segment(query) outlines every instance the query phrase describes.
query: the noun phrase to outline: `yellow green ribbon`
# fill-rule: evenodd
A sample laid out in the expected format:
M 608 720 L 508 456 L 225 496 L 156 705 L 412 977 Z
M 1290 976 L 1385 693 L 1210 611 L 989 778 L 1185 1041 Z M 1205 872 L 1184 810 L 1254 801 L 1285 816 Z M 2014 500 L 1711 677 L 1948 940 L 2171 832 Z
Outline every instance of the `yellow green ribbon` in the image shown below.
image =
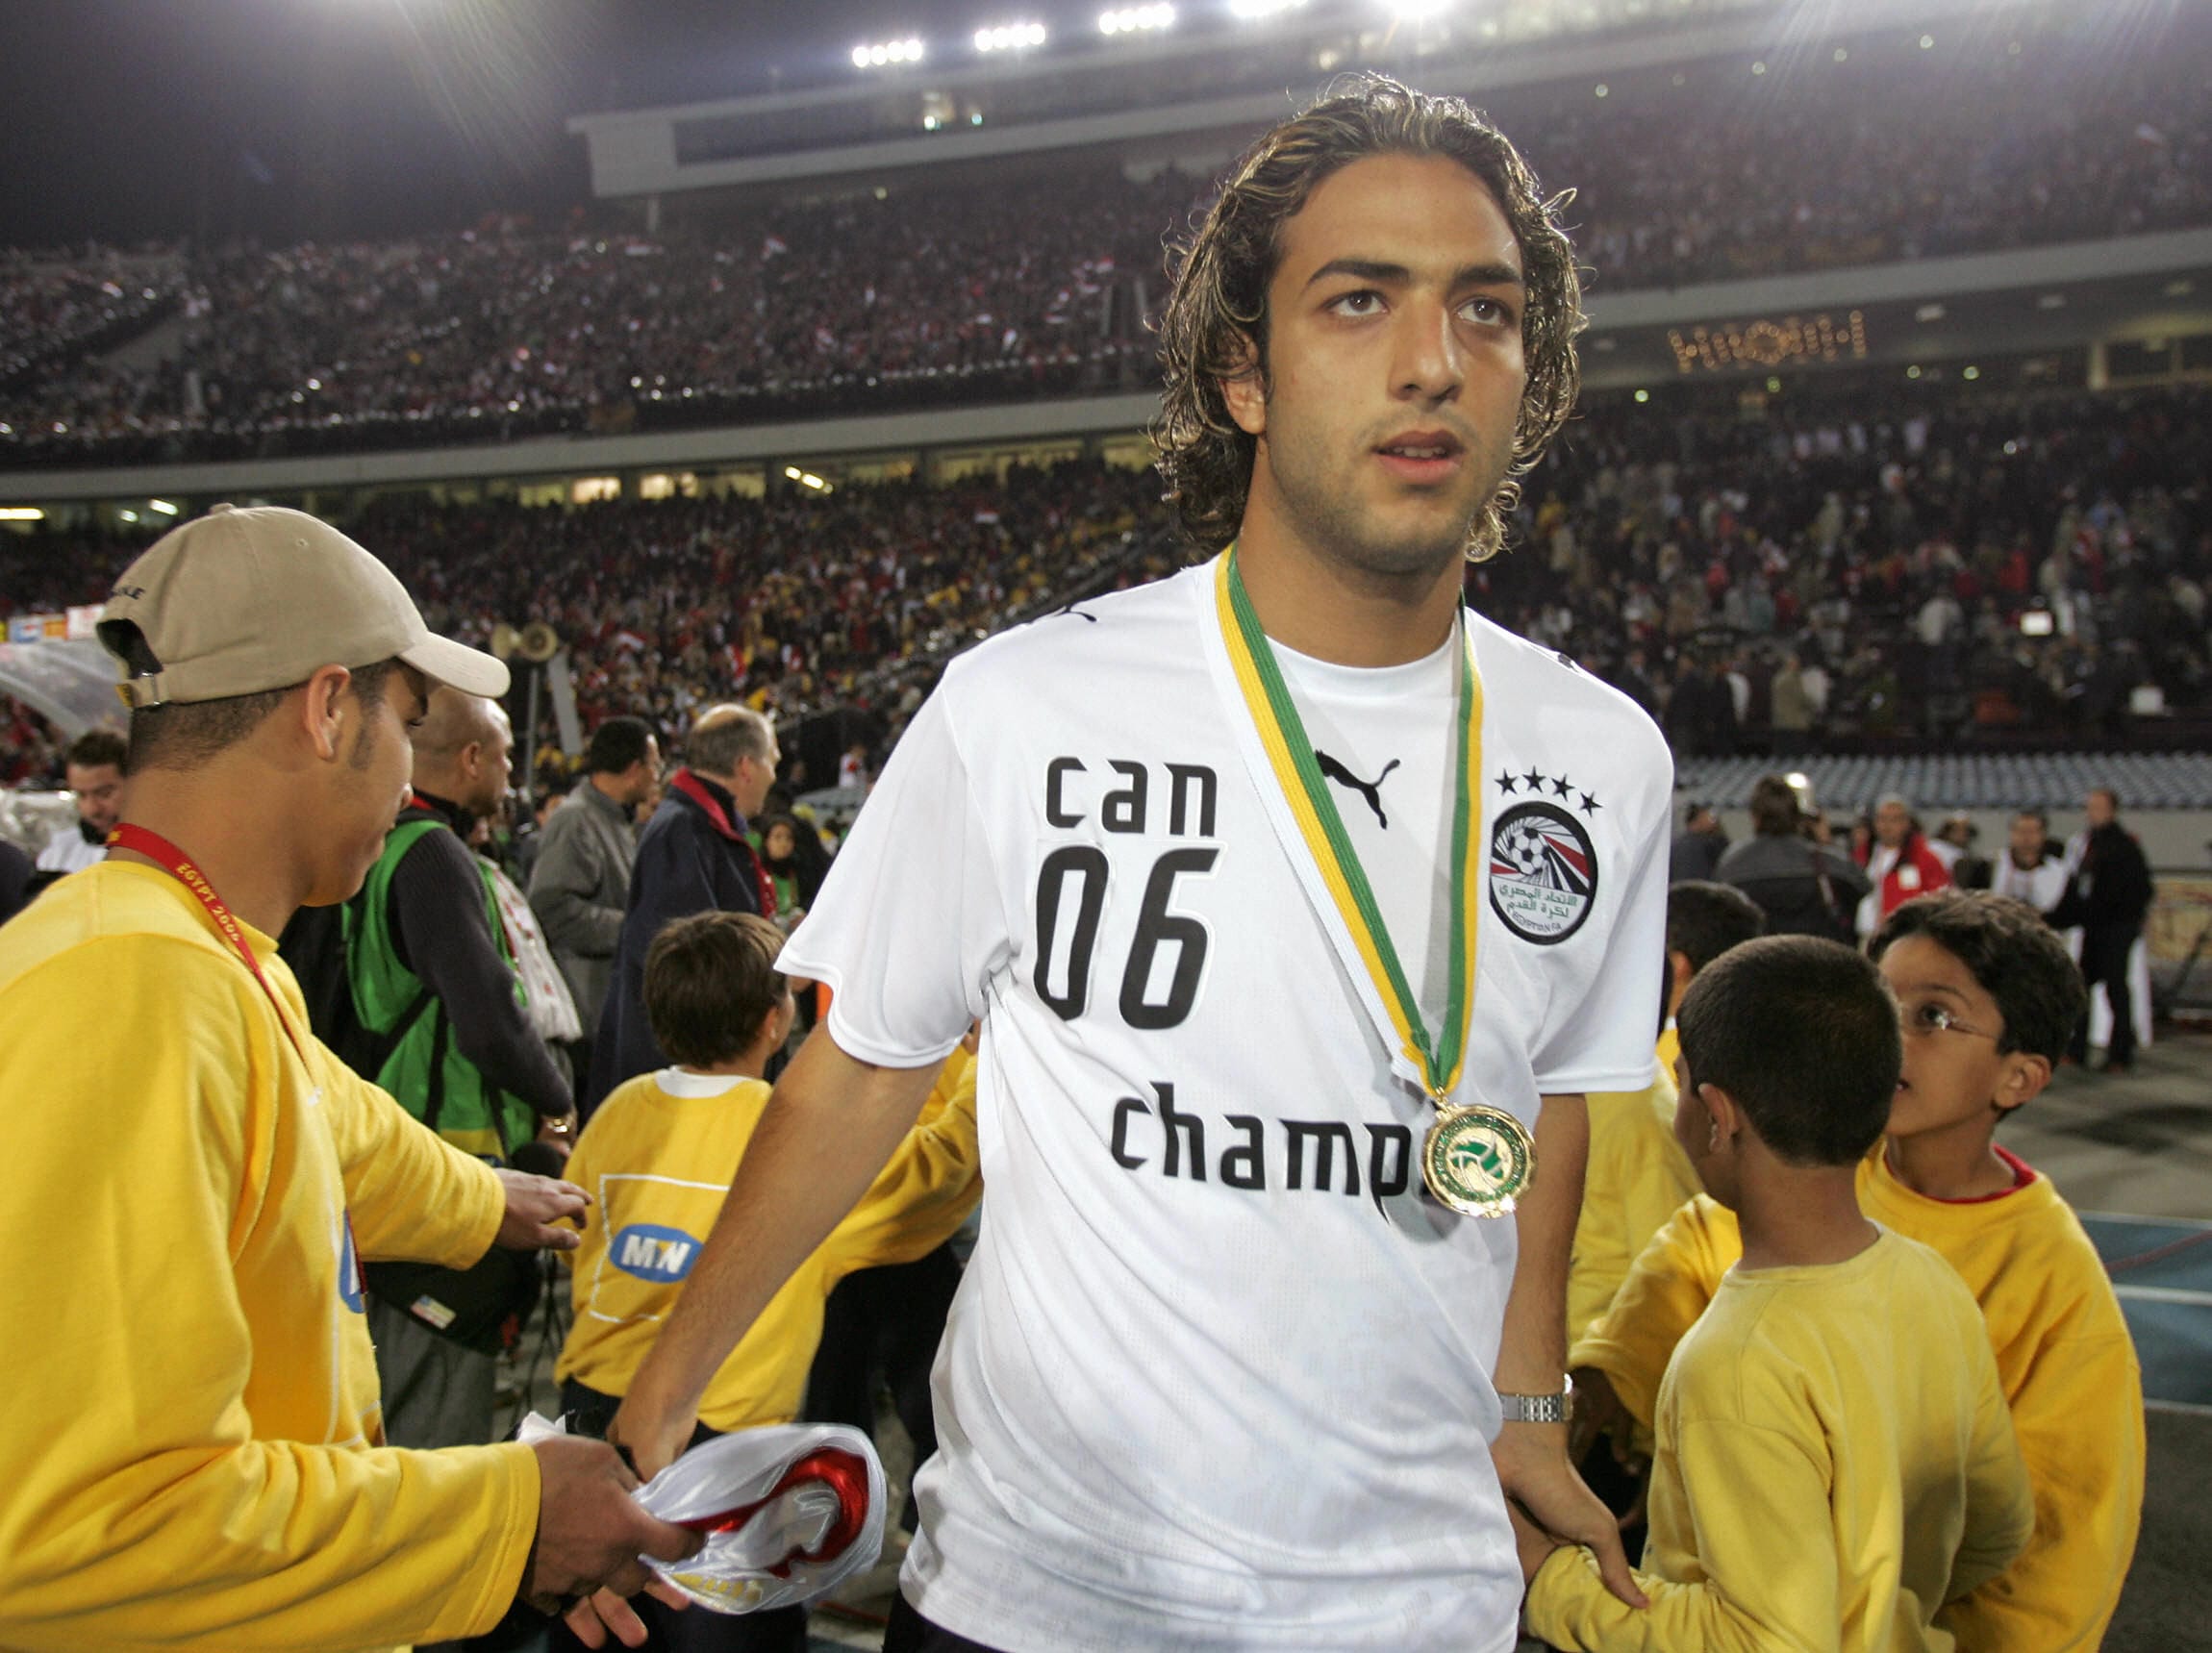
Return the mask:
M 1233 543 L 1218 566 L 1217 604 L 1232 666 L 1278 783 L 1338 913 L 1364 961 L 1399 1039 L 1401 1049 L 1439 1104 L 1455 1089 L 1463 1067 L 1470 1020 L 1478 911 L 1472 896 L 1479 884 L 1474 828 L 1481 764 L 1482 690 L 1470 636 L 1458 627 L 1465 660 L 1459 693 L 1449 892 L 1451 926 L 1446 995 L 1441 1039 L 1432 1039 L 1360 861 L 1317 761 L 1315 750 L 1237 567 L 1237 548 Z

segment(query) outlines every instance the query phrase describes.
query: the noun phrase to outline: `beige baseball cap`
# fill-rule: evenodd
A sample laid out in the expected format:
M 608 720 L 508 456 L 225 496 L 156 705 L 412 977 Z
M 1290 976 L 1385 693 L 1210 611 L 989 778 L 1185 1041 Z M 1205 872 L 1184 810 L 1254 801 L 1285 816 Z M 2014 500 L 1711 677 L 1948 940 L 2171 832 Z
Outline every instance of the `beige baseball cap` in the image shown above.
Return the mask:
M 117 691 L 131 708 L 217 699 L 289 688 L 333 664 L 352 669 L 395 657 L 437 682 L 473 695 L 498 697 L 509 689 L 509 668 L 494 657 L 432 634 L 400 581 L 368 551 L 332 526 L 294 509 L 223 505 L 170 531 L 135 561 L 117 581 L 96 628 L 102 643 L 130 670 L 118 626 L 135 625 L 158 664 L 158 671 L 126 679 Z

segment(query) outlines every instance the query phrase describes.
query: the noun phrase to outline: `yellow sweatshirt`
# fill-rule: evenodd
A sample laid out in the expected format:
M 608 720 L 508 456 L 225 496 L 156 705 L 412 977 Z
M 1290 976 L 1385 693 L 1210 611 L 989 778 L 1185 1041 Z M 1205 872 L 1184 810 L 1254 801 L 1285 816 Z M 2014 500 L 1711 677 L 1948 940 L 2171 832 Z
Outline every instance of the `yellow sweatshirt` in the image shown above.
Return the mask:
M 1996 1199 L 1958 1203 L 1930 1200 L 1900 1184 L 1878 1149 L 1860 1168 L 1857 1193 L 1867 1216 L 1933 1247 L 1958 1271 L 1981 1308 L 2035 1498 L 2037 1531 L 2011 1569 L 1944 1615 L 1964 1653 L 2053 1653 L 2099 1646 L 2134 1553 L 2143 1497 L 2145 1444 L 2140 1365 L 2108 1278 L 2075 1215 L 2043 1175 Z M 1627 1410 L 1647 1422 L 1668 1359 L 1742 1253 L 1734 1215 L 1701 1195 L 1684 1206 L 1639 1258 L 1607 1315 L 1575 1344 L 1569 1364 L 1603 1369 Z
M 1538 1571 L 1527 1600 L 1530 1631 L 1567 1653 L 1695 1649 L 1702 1653 L 1949 1653 L 1954 1640 L 1935 1623 L 1939 1607 L 1998 1576 L 2027 1542 L 2035 1515 L 1981 1314 L 1952 1268 L 1929 1248 L 1886 1232 L 1858 1256 L 1838 1265 L 1729 1271 L 1705 1314 L 1684 1338 L 1660 1390 L 1643 1585 L 1650 1607 L 1631 1609 L 1606 1590 L 1586 1549 L 1562 1549 Z
M 665 1069 L 630 1080 L 600 1105 L 575 1147 L 566 1174 L 592 1195 L 574 1266 L 574 1319 L 556 1374 L 615 1397 L 623 1395 L 704 1245 L 770 1093 L 766 1082 Z M 948 1240 L 979 1199 L 973 1059 L 956 1050 L 917 1123 L 859 1203 L 779 1290 L 713 1378 L 699 1408 L 700 1421 L 718 1432 L 789 1421 L 797 1415 L 822 1328 L 825 1301 L 838 1281 L 856 1269 L 917 1260 Z
M 358 1649 L 485 1632 L 514 1598 L 536 1527 L 540 1485 L 534 1454 L 516 1444 L 417 1453 L 385 1447 L 356 1256 L 472 1264 L 497 1233 L 504 1196 L 490 1170 L 443 1143 L 312 1040 L 298 989 L 268 938 L 247 933 L 307 1049 L 294 1048 L 270 1000 L 180 884 L 156 868 L 108 862 L 68 878 L 0 932 L 0 1131 L 13 1169 L 0 1215 L 0 1317 L 15 1351 L 0 1424 L 0 1647 L 30 1648 Z
M 1672 1073 L 1678 1039 L 1671 1024 L 1657 1047 L 1653 1083 L 1642 1091 L 1588 1094 L 1589 1143 L 1584 1193 L 1573 1240 L 1567 1293 L 1569 1334 L 1579 1335 L 1605 1311 L 1637 1256 L 1684 1201 L 1701 1191 L 1696 1173 L 1672 1132 L 1677 1094 Z

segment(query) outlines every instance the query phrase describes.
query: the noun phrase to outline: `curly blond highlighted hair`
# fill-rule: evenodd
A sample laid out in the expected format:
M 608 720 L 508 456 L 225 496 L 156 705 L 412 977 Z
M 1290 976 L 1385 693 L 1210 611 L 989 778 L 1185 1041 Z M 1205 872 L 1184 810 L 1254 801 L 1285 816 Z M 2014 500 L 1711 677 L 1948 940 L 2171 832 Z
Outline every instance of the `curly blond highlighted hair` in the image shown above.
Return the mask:
M 1361 75 L 1302 114 L 1270 131 L 1243 158 L 1192 238 L 1169 251 L 1174 287 L 1160 327 L 1165 388 L 1153 432 L 1169 500 L 1188 538 L 1211 553 L 1236 536 L 1247 502 L 1256 440 L 1236 425 L 1222 387 L 1255 368 L 1265 376 L 1268 337 L 1267 291 L 1281 261 L 1283 228 L 1329 175 L 1357 161 L 1384 153 L 1457 160 L 1489 189 L 1515 231 L 1523 262 L 1526 297 L 1522 332 L 1527 371 L 1507 477 L 1471 526 L 1466 554 L 1479 562 L 1499 551 L 1525 475 L 1567 419 L 1579 390 L 1579 366 L 1573 342 L 1584 324 L 1573 251 L 1555 218 L 1572 193 L 1545 200 L 1534 175 L 1508 139 L 1461 99 L 1426 95 L 1380 75 Z

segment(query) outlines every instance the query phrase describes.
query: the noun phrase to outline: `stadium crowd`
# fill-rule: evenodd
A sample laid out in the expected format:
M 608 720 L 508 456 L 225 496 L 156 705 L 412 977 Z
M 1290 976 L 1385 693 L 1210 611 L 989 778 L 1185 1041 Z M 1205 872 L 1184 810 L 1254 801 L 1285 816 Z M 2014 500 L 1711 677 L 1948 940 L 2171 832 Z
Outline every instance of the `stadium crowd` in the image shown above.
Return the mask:
M 552 230 L 511 219 L 409 241 L 173 253 L 137 286 L 116 282 L 112 254 L 0 272 L 10 319 L 0 337 L 0 465 L 239 457 L 752 421 L 834 412 L 1131 388 L 1152 383 L 1148 314 L 1162 295 L 1161 244 L 1201 204 L 1202 185 L 1173 168 L 1144 180 L 1063 165 L 1043 178 L 1011 171 L 999 190 L 903 189 L 781 206 L 648 236 L 575 223 Z M 2109 42 L 2051 21 L 1979 54 L 1879 70 L 1813 54 L 1752 78 L 1738 62 L 1705 62 L 1600 100 L 1582 86 L 1505 88 L 1493 107 L 1553 188 L 1575 188 L 1571 218 L 1594 293 L 2147 232 L 2212 223 L 2212 106 L 2202 97 L 2200 15 L 2135 38 L 2117 59 Z M 140 361 L 98 358 L 115 336 L 181 309 L 174 338 Z
M 1887 389 L 1781 397 L 1752 415 L 1714 399 L 1687 411 L 1618 400 L 1594 403 L 1527 482 L 1514 550 L 1470 576 L 1478 606 L 1618 683 L 1660 718 L 1680 754 L 1807 749 L 1840 739 L 1903 737 L 1950 741 L 2024 726 L 2056 738 L 2128 739 L 2133 690 L 2153 689 L 2169 712 L 2203 710 L 2212 694 L 2205 584 L 2212 579 L 2212 397 L 2199 388 L 2101 396 L 1930 390 L 1905 401 Z M 498 622 L 548 621 L 570 648 L 585 720 L 630 713 L 680 730 L 695 706 L 737 697 L 790 721 L 842 706 L 898 720 L 945 656 L 969 639 L 1095 586 L 1161 573 L 1176 557 L 1152 475 L 1073 462 L 932 488 L 917 483 L 560 509 L 382 500 L 350 526 L 420 593 L 432 623 L 482 643 Z M 47 535 L 0 537 L 0 584 L 17 614 L 92 601 L 142 543 Z M 22 726 L 10 738 L 18 773 L 53 758 Z M 2023 632 L 2027 612 L 2049 616 L 2047 635 Z
M 442 506 L 384 500 L 347 526 L 402 575 L 435 627 L 483 646 L 498 624 L 550 623 L 567 646 L 580 708 L 588 725 L 616 714 L 642 715 L 668 731 L 686 728 L 701 704 L 739 698 L 788 721 L 844 705 L 895 714 L 913 707 L 937 664 L 957 646 L 1121 568 L 1162 572 L 1157 486 L 1149 474 L 1072 463 L 1046 470 L 1023 469 L 935 488 L 901 484 L 842 488 L 825 497 L 805 493 L 602 503 L 565 512 L 499 502 Z M 146 541 L 0 536 L 0 586 L 18 614 L 96 597 Z M 21 712 L 0 737 L 19 773 L 57 760 Z

